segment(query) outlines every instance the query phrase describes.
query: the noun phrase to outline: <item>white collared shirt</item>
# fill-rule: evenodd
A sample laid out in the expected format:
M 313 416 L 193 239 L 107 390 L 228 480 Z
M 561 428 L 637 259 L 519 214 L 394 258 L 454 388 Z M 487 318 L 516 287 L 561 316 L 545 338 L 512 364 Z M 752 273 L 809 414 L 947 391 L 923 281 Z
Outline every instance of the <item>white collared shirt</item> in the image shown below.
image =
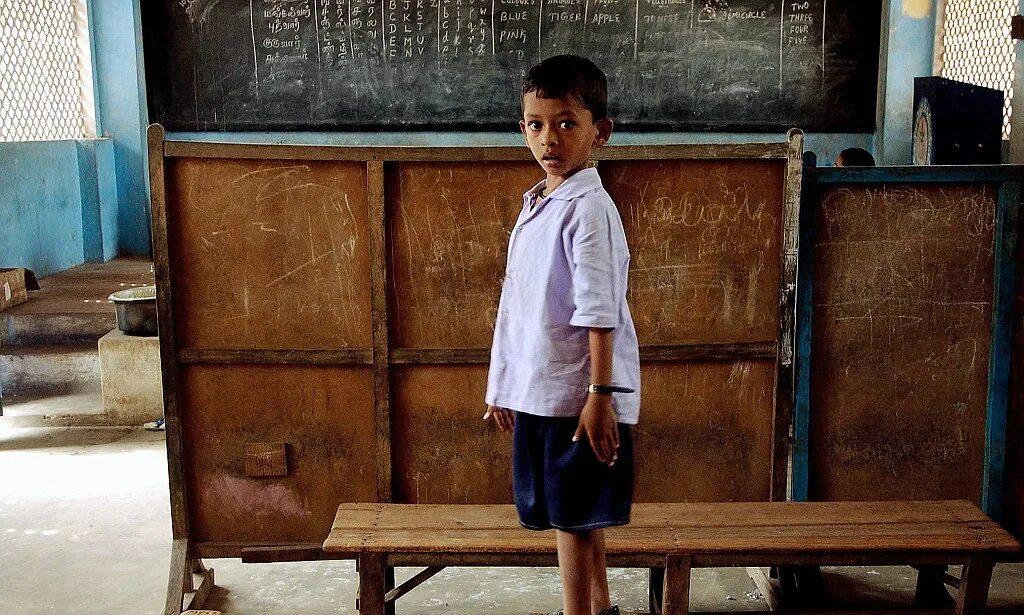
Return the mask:
M 544 199 L 539 196 L 546 182 L 542 181 L 524 195 L 524 205 L 509 239 L 506 269 L 492 343 L 486 403 L 541 416 L 578 416 L 585 404 L 590 376 L 589 327 L 613 328 L 612 384 L 636 389 L 634 394 L 613 393 L 612 402 L 620 423 L 636 424 L 639 417 L 640 387 L 638 340 L 626 299 L 629 252 L 622 223 L 614 203 L 604 188 L 596 169 L 590 167 L 573 174 Z

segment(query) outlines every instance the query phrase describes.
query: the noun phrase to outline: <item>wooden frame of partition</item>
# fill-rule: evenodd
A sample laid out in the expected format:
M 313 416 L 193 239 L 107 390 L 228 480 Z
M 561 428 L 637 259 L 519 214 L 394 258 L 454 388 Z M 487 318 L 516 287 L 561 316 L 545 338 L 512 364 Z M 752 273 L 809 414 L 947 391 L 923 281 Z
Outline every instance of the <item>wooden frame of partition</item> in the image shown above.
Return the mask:
M 982 510 L 994 519 L 1001 521 L 1006 481 L 1004 476 L 1012 330 L 1012 308 L 1015 286 L 1016 253 L 1021 184 L 1024 179 L 1024 166 L 1005 165 L 847 168 L 815 168 L 812 160 L 806 169 L 800 233 L 801 249 L 797 304 L 796 404 L 793 418 L 794 428 L 793 501 L 809 500 L 809 477 L 812 470 L 809 459 L 810 422 L 813 414 L 810 391 L 813 374 L 811 350 L 812 332 L 813 268 L 817 190 L 824 187 L 885 182 L 903 184 L 994 184 L 998 186 L 994 214 L 994 255 L 991 340 L 989 359 L 982 492 Z
M 184 469 L 180 368 L 187 365 L 232 363 L 372 367 L 374 428 L 377 450 L 376 498 L 380 502 L 393 501 L 389 374 L 392 364 L 486 364 L 489 353 L 479 349 L 393 349 L 389 343 L 388 306 L 387 221 L 385 217 L 385 162 L 531 161 L 529 150 L 521 147 L 472 147 L 458 148 L 267 145 L 167 141 L 162 126 L 152 125 L 148 132 L 155 270 L 158 289 L 160 340 L 173 539 L 174 543 L 166 613 L 180 613 L 185 595 L 195 590 L 190 605 L 197 609 L 213 583 L 213 571 L 202 567 L 202 557 L 241 557 L 243 561 L 260 562 L 331 559 L 322 553 L 320 544 L 223 544 L 195 541 L 189 520 L 189 494 Z M 165 158 L 263 159 L 268 160 L 365 162 L 369 220 L 370 287 L 372 310 L 372 347 L 328 350 L 180 349 L 176 346 L 173 283 L 178 273 L 169 250 Z M 802 177 L 803 133 L 793 129 L 785 142 L 759 144 L 644 146 L 607 147 L 595 151 L 597 161 L 680 159 L 776 159 L 784 162 L 783 209 L 777 343 L 680 344 L 641 347 L 642 361 L 775 359 L 775 406 L 772 423 L 771 500 L 786 500 L 789 425 L 792 393 L 793 299 L 796 279 L 798 215 Z M 202 574 L 203 583 L 194 589 L 192 573 Z

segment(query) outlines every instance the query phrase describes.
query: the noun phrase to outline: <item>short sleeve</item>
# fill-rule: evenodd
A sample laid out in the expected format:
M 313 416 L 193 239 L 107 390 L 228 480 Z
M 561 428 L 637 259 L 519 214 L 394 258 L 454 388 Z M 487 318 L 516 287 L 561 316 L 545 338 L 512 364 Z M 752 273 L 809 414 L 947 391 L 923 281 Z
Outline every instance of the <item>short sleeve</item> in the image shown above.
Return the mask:
M 613 205 L 596 199 L 585 199 L 576 206 L 577 219 L 571 239 L 572 251 L 572 281 L 574 308 L 570 321 L 571 325 L 581 327 L 614 328 L 619 325 L 619 309 L 624 283 L 619 280 L 621 273 L 619 248 L 615 231 L 621 232 L 621 223 L 610 218 L 617 215 Z

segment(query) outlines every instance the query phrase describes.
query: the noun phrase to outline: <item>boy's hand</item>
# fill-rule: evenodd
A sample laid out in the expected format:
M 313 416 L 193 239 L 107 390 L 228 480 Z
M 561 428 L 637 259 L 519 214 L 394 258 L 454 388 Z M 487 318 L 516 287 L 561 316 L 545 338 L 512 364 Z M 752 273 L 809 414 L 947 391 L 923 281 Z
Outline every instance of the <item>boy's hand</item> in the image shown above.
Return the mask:
M 514 426 L 514 412 L 511 410 L 490 405 L 487 405 L 487 409 L 483 417 L 484 421 L 493 417 L 498 426 L 501 431 L 506 432 L 511 431 Z
M 612 466 L 617 459 L 617 450 L 619 446 L 619 437 L 616 417 L 612 407 L 610 397 L 606 395 L 590 394 L 580 416 L 579 425 L 573 438 L 574 442 L 579 440 L 582 434 L 586 435 L 595 454 L 599 461 Z

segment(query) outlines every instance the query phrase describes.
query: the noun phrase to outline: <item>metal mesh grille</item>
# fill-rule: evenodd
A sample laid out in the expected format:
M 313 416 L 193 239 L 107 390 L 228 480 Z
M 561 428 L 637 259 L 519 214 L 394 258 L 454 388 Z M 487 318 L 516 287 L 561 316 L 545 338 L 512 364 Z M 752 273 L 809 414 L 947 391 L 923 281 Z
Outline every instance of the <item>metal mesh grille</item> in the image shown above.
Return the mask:
M 1010 117 L 1012 113 L 1014 46 L 1010 33 L 1011 18 L 1016 13 L 1018 0 L 946 0 L 942 36 L 941 76 L 977 85 L 1004 91 L 1003 138 L 1008 139 L 1010 131 Z
M 85 116 L 83 106 L 83 74 L 90 73 L 83 64 L 76 11 L 81 11 L 80 3 L 69 0 L 0 0 L 0 141 L 19 141 L 82 138 L 85 134 Z

